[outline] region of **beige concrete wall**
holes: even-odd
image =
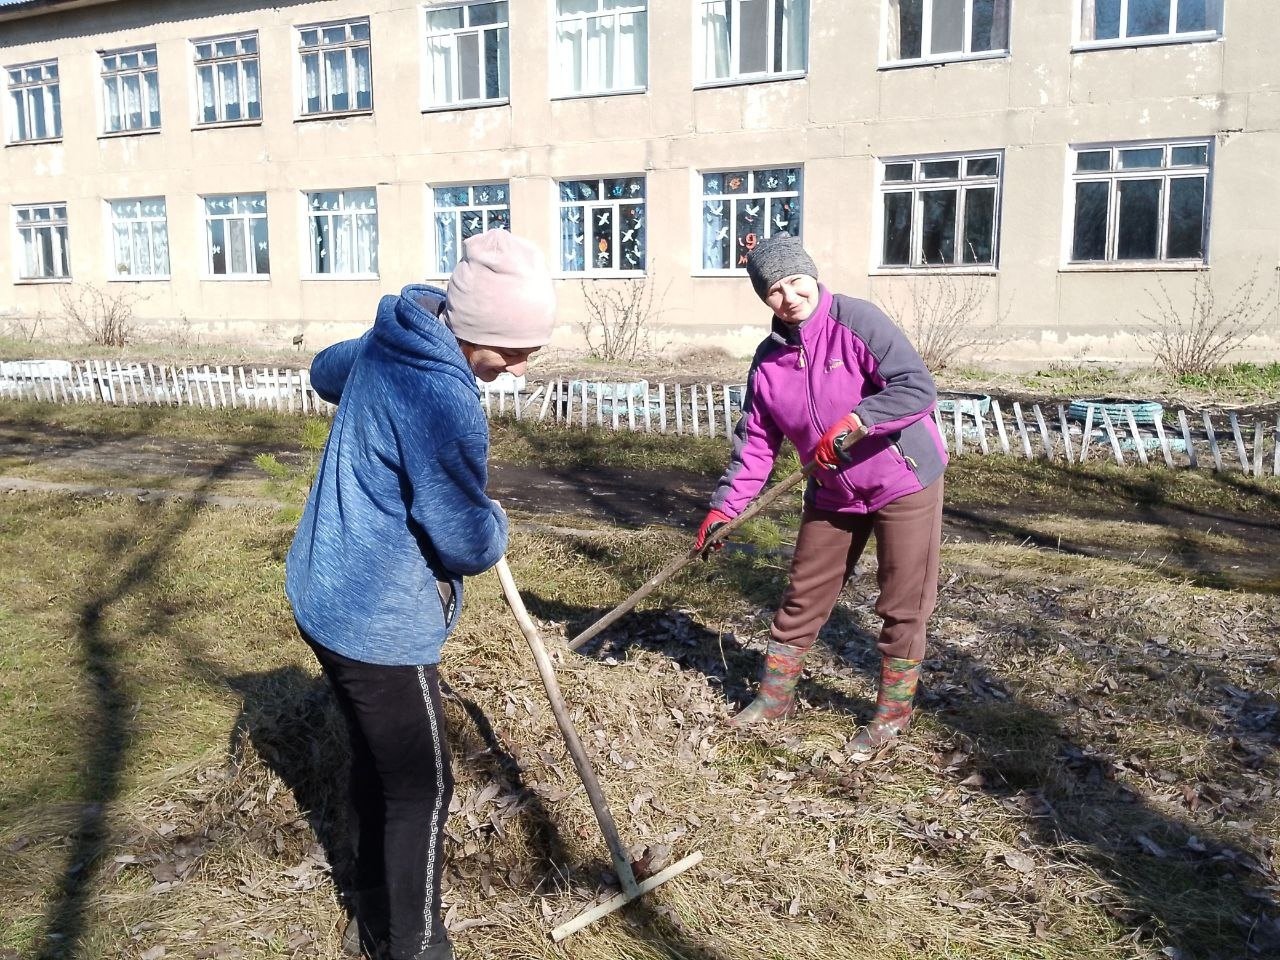
[[[999,270],[969,282],[987,293],[979,324],[1003,318],[1005,343],[995,354],[1025,362],[1140,356],[1132,332],[1152,288],[1188,291],[1195,271],[1064,267],[1067,149],[1075,143],[1197,136],[1216,137],[1209,270],[1215,286],[1232,290],[1257,268],[1270,283],[1280,261],[1280,102],[1280,22],[1267,0],[1230,0],[1222,41],[1071,52],[1075,3],[1013,1],[1009,58],[880,70],[881,0],[811,0],[810,74],[804,78],[694,90],[693,19],[688,0],[650,0],[649,90],[643,94],[567,99],[550,98],[550,0],[512,0],[511,104],[424,114],[421,109],[421,5],[393,0],[325,0],[271,5],[223,0],[205,3],[116,3],[0,24],[0,65],[58,56],[62,77],[65,134],[60,144],[10,146],[1,151],[0,313],[59,313],[58,284],[14,284],[14,240],[9,204],[56,200],[69,203],[74,279],[138,293],[137,314],[154,325],[280,345],[301,331],[315,347],[363,328],[379,295],[429,274],[427,184],[509,178],[515,230],[539,242],[554,263],[557,252],[554,180],[559,177],[647,173],[649,273],[663,296],[665,339],[749,351],[768,320],[744,278],[696,276],[699,169],[803,164],[804,238],[830,284],[843,292],[901,303],[911,282],[876,271],[877,157],[959,150],[1004,150]],[[375,113],[341,120],[297,120],[293,25],[360,15],[371,18]],[[307,247],[301,190],[374,186],[379,190],[380,276],[377,280],[303,279]],[[259,31],[265,112],[261,125],[194,130],[189,39],[246,29]],[[272,274],[270,281],[202,281],[203,243],[199,194],[264,190],[268,194]],[[153,42],[160,52],[162,133],[100,138],[95,50]],[[163,282],[110,282],[104,199],[156,195],[167,197],[173,278]],[[580,281],[562,279],[560,343],[576,342],[583,307]],[[1279,348],[1274,317],[1269,335],[1254,346],[1274,356]]]

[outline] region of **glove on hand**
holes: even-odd
[[[718,509],[711,509],[703,520],[696,537],[694,549],[700,551],[704,549],[706,541],[716,530],[733,519]],[[717,543],[711,548],[717,550],[723,548],[723,543]]]
[[[847,449],[842,448],[842,443],[851,446],[866,435],[867,431],[858,416],[851,412],[840,419],[826,431],[815,448],[813,458],[822,468],[836,470],[841,464],[850,462],[851,456]]]

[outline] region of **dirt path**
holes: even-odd
[[[944,521],[944,537],[955,542],[1013,542],[1071,554],[1114,558],[1214,586],[1254,588],[1280,592],[1274,556],[1280,501],[1273,516],[1257,516],[1176,505],[1146,503],[1123,507],[1022,498],[995,502],[968,502],[949,495]],[[0,428],[1,488],[57,486],[60,481],[88,483],[100,493],[109,489],[132,496],[157,498],[181,493],[164,494],[165,481],[213,480],[215,484],[203,497],[218,497],[216,481],[242,480],[235,493],[244,492],[243,481],[266,480],[253,458],[268,452],[284,463],[298,463],[299,453],[256,444],[208,443],[157,437],[97,439],[82,433],[49,433],[34,443],[26,433]],[[691,528],[701,517],[715,478],[686,471],[597,468],[590,472],[494,462],[490,474],[490,493],[514,513],[563,521],[575,517],[625,528],[661,525]],[[275,503],[242,496],[225,498],[238,503]]]

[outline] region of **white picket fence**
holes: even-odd
[[[1130,410],[1118,422],[1103,406],[1087,407],[1083,422],[1068,415],[1067,406],[1012,403],[1006,411],[994,397],[988,406],[958,401],[932,415],[951,456],[1001,454],[1073,464],[1109,459],[1120,465],[1207,468],[1256,476],[1280,476],[1280,416],[1274,424],[1255,418],[1246,423],[1230,411],[1215,424],[1207,411],[1191,416],[1184,410],[1176,411],[1176,426],[1165,427],[1160,417],[1141,427]],[[259,409],[302,414],[331,414],[334,408],[313,390],[306,369],[207,365],[174,365],[98,360],[31,360],[0,362],[0,399],[33,400],[65,404],[151,405]],[[480,384],[483,403],[488,415],[576,427],[730,438],[742,402],[741,384],[652,384],[642,380],[627,383],[558,379],[528,387],[523,378],[503,377],[493,384]]]

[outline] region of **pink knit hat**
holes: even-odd
[[[552,333],[556,303],[551,277],[542,254],[532,243],[503,229],[492,229],[463,241],[460,259],[449,280],[443,319],[457,338],[477,345],[516,348],[541,347],[549,341]]]

